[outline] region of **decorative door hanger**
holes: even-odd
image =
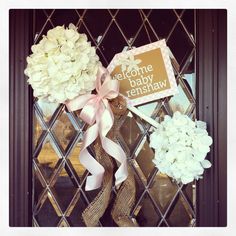
[[[178,93],[177,85],[175,79],[174,74],[169,55],[169,50],[164,39],[159,41],[146,45],[127,51],[116,54],[107,68],[110,73],[112,78],[120,81],[120,92],[127,100],[128,106],[133,106],[143,104],[154,100],[173,95]]]

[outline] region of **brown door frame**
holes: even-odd
[[[32,138],[32,107],[33,97],[31,88],[27,85],[25,76],[24,75],[24,69],[26,65],[26,57],[30,52],[30,45],[32,45],[33,33],[32,29],[33,25],[32,18],[33,14],[33,10],[10,10],[9,13],[9,61],[10,69],[9,67],[10,108],[9,121],[10,145],[9,149],[10,157],[10,177],[9,195],[10,217],[9,222],[10,226],[32,226],[32,208],[31,204],[32,200]]]
[[[226,215],[227,205],[227,145],[227,53],[227,15],[226,10],[196,10],[197,28],[197,91],[197,114],[199,119],[204,120],[208,123],[208,129],[213,138],[214,142],[211,153],[208,156],[214,166],[205,174],[204,179],[198,182],[197,211],[197,226],[226,226],[227,219]],[[33,42],[33,10],[27,10],[19,9],[17,10],[10,10],[9,14],[10,36],[9,44],[10,60],[9,76],[10,88],[10,112],[9,117],[10,145],[9,149],[10,153],[10,197],[9,201],[10,209],[10,226],[32,226],[32,116],[33,97],[31,88],[27,85],[25,76],[23,72],[26,65],[25,60],[26,56],[30,53],[30,46]]]
[[[199,226],[227,226],[227,10],[220,9],[218,10],[197,10],[197,17],[197,84],[198,88],[197,97],[197,117],[207,122],[210,134],[213,138],[213,144],[210,152],[208,156],[213,165],[210,170],[205,173],[205,178],[198,183],[198,191],[197,222]]]

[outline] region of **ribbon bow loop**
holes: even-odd
[[[92,97],[86,104],[83,108],[80,114],[80,118],[84,121],[90,125],[93,125],[95,123],[96,119],[96,115],[99,107],[94,105],[94,104],[98,104],[99,101],[98,101],[96,97]]]
[[[112,127],[114,122],[114,117],[109,105],[108,100],[117,97],[119,93],[119,82],[116,80],[112,80],[107,70],[103,67],[99,69],[96,81],[96,90],[97,94],[87,94],[79,96],[72,100],[66,103],[68,110],[71,111],[82,109],[80,116],[82,120],[91,125],[84,134],[84,139],[82,147],[80,153],[80,161],[83,166],[87,168],[91,175],[87,177],[85,190],[92,190],[100,187],[101,185],[104,173],[104,167],[95,160],[88,151],[87,148],[99,135],[100,137],[102,146],[105,151],[119,162],[120,162],[120,166],[115,174],[116,181],[116,185],[118,185],[126,179],[128,175],[126,159],[126,155],[121,147],[113,141],[106,137],[107,134]]]
[[[104,99],[109,99],[109,100],[114,98],[118,96],[119,92],[119,84],[117,80],[112,80],[109,74],[105,68],[100,68],[99,75],[98,77],[101,78],[96,81],[96,89],[98,96]],[[105,81],[102,81],[103,80]]]

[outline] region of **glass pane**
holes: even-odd
[[[143,173],[147,180],[149,178],[153,171],[155,166],[154,165],[152,161],[153,157],[154,157],[154,153],[152,149],[149,146],[148,142],[144,139],[142,143],[140,145],[139,149],[141,149],[137,155],[137,156],[135,159],[141,169]]]
[[[182,23],[178,23],[171,34],[169,38],[167,43],[171,50],[173,54],[180,66],[182,66],[190,55],[193,49],[194,49],[194,45],[192,41],[190,40],[192,39],[188,33],[185,30],[181,24]],[[175,46],[178,45],[180,46]]]
[[[57,140],[58,143],[62,149],[66,151],[69,145],[75,138],[77,134],[77,132],[74,127],[66,113],[67,112],[63,112],[60,116],[54,123],[52,128],[52,132]]]
[[[192,220],[193,218],[190,210],[187,203],[186,202],[183,198],[182,196],[178,195],[172,209],[168,218],[168,220],[171,226],[191,226]]]
[[[182,17],[182,20],[185,26],[189,32],[193,37],[195,36],[194,27],[194,10],[186,10],[188,11],[184,11],[184,13]]]
[[[103,52],[108,62],[110,62],[114,56],[116,54],[122,51],[123,49],[127,44],[124,37],[116,24],[113,22],[109,28],[109,29],[104,37],[104,38],[100,44],[101,51]]]
[[[157,225],[160,220],[160,216],[154,206],[148,194],[145,194],[142,199],[140,203],[137,207],[135,212],[137,223],[138,221],[139,226],[148,227],[152,227],[157,226]]]
[[[134,39],[133,44],[134,47],[137,47],[142,46],[149,43],[154,42],[158,40],[158,37],[156,33],[153,29],[149,23],[147,18],[144,19],[146,20],[145,22],[139,31],[139,32]]]
[[[163,174],[159,173],[155,175],[155,177],[151,187],[150,190],[150,194],[151,194],[163,213],[164,214],[177,191],[178,190],[178,186],[167,176]]]
[[[57,25],[61,26],[63,25],[67,26],[72,22],[76,25],[79,19],[79,15],[78,15],[77,11],[74,10],[72,11],[68,9],[67,10],[63,9],[57,9],[54,13],[51,18],[52,18],[52,21],[56,27]]]
[[[178,84],[178,89],[179,93],[174,96],[170,99],[169,103],[171,107],[173,112],[178,111],[182,113],[186,113],[184,112],[187,111],[188,107],[189,107],[190,103],[181,86],[179,85]]]
[[[76,192],[78,187],[75,180],[73,175],[70,171],[69,167],[65,165],[66,166],[62,168],[52,188],[52,190],[56,199],[60,206],[62,211],[65,212],[72,200]]]
[[[138,106],[138,109],[144,113],[146,115],[150,117],[155,114],[155,112],[159,103],[155,101],[156,102],[153,102],[143,105]]]
[[[140,11],[135,9],[132,10],[126,9],[122,10],[120,10],[116,16],[116,21],[127,39],[133,39],[137,33],[139,29],[142,24],[142,20],[141,13]],[[129,20],[127,20],[127,15],[129,15]],[[135,25],[134,23],[135,21]]]
[[[69,210],[66,215],[67,217],[67,219],[70,224],[70,226],[74,227],[85,226],[85,225],[82,219],[82,213],[85,209],[87,205],[87,204],[81,193],[80,192],[74,200],[73,198],[73,202],[70,207]]]
[[[44,119],[41,120],[39,119],[43,127],[44,121],[48,125],[53,117],[54,112],[59,108],[59,105],[57,104],[44,102],[43,100],[39,100],[35,101],[35,109],[37,110],[38,114],[39,117]],[[62,110],[63,107],[64,106],[60,106]]]
[[[68,158],[67,162],[70,167],[78,177],[79,180],[82,184],[82,180],[84,179],[86,171],[85,167],[80,163],[79,159],[79,155],[81,147],[82,142],[78,142],[75,146]]]
[[[142,127],[139,122],[138,123],[134,117],[133,117],[131,113],[129,113],[129,114],[125,119],[120,129],[120,133],[123,138],[124,142],[123,141],[124,145],[127,145],[130,152],[131,154],[134,150],[141,137],[142,133]]]
[[[174,10],[168,9],[157,9],[153,10],[148,18],[155,31],[160,39],[165,38],[167,38],[176,21],[176,16],[173,11]]]
[[[37,220],[37,224],[40,226],[49,227],[54,227],[58,224],[60,219],[60,215],[61,215],[58,209],[57,204],[54,200],[49,192],[47,193],[46,193],[43,199],[39,203],[39,207],[38,211],[35,215],[35,220]]]
[[[59,161],[60,159],[59,155],[55,152],[55,150],[51,144],[49,136],[47,136],[43,143],[43,147],[38,156],[35,160],[44,177],[46,181],[47,182],[49,183],[53,174],[58,167],[59,167],[60,163]]]
[[[100,9],[102,10],[91,9],[87,11],[86,10],[85,16],[84,14],[83,20],[85,24],[91,33],[94,39],[98,39],[99,36],[102,37],[106,31],[112,19],[110,13],[106,10]],[[97,24],[94,24],[94,21],[98,21],[101,23]]]
[[[35,148],[36,147],[40,137],[42,133],[42,128],[40,123],[39,122],[39,118],[37,118],[37,115],[35,111],[33,114],[33,131],[34,139],[34,143],[33,147]]]

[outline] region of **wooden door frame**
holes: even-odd
[[[208,157],[213,164],[212,168],[208,170],[203,179],[198,182],[197,199],[197,226],[226,226],[227,222],[227,98],[227,14],[226,10],[196,10],[197,30],[197,69],[196,73],[197,83],[197,118],[204,120],[208,123],[208,129],[213,138],[214,142],[212,149]],[[26,65],[25,59],[30,52],[30,47],[33,42],[33,10],[18,9],[9,11],[9,44],[10,66],[9,71],[10,75],[9,80],[10,86],[10,112],[9,117],[10,145],[9,149],[10,173],[9,200],[10,212],[9,225],[15,227],[23,227],[32,226],[32,115],[33,98],[31,88],[27,85],[25,76],[23,72]]]
[[[199,181],[198,185],[197,208],[197,221],[199,226],[227,226],[227,10],[220,9],[218,10],[198,10],[197,13],[197,72],[197,117],[207,122],[210,134],[213,138],[213,144],[210,152],[208,156],[213,165],[206,173],[203,180]]]
[[[26,79],[24,75],[24,69],[26,66],[26,58],[30,52],[30,45],[32,45],[33,33],[33,21],[33,10],[24,10],[18,9],[9,11],[9,66],[10,64],[9,72],[10,104],[9,115],[10,119],[9,122],[10,144],[9,148],[10,174],[9,179],[10,183],[9,190],[9,214],[9,225],[18,227],[31,226],[32,218],[32,155],[32,110],[33,101],[32,90],[26,82]]]

